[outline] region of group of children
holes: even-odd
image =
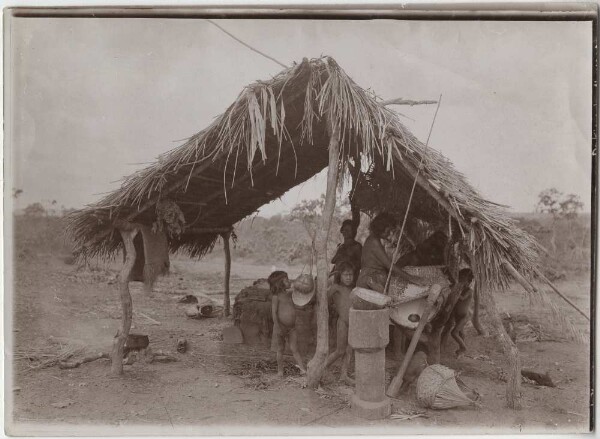
[[[272,295],[272,316],[274,325],[273,332],[277,342],[277,358],[278,376],[283,376],[283,353],[287,342],[301,372],[306,372],[302,358],[298,350],[296,325],[296,310],[292,299],[291,284],[286,271],[274,271],[268,278],[269,285]],[[333,284],[328,291],[329,304],[334,306],[337,316],[337,326],[336,349],[328,356],[326,366],[328,367],[342,357],[342,363],[340,379],[348,384],[353,384],[353,380],[348,376],[348,369],[352,356],[352,349],[348,343],[349,312],[351,305],[351,292],[355,285],[356,270],[352,263],[345,261],[337,265]]]

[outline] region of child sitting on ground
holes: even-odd
[[[336,350],[328,356],[326,367],[328,367],[340,358],[342,358],[342,364],[340,376],[340,380],[350,385],[354,384],[353,380],[348,377],[348,369],[352,356],[353,351],[351,347],[348,343],[349,321],[349,312],[351,305],[351,291],[355,284],[355,268],[351,263],[344,261],[339,264],[335,282],[330,288],[328,292],[329,301],[333,303],[337,313]]]
[[[275,271],[269,276],[268,281],[272,295],[272,316],[274,325],[273,330],[273,337],[276,337],[277,347],[277,366],[278,370],[277,375],[283,377],[283,355],[287,341],[294,357],[298,363],[298,367],[302,373],[306,373],[302,359],[297,348],[297,334],[295,326],[296,318],[296,313],[290,290],[288,291],[291,286],[287,273],[283,271]]]

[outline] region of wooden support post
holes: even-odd
[[[136,254],[134,243],[134,239],[139,230],[135,228],[127,230],[123,229],[119,230],[123,240],[124,245],[125,261],[119,277],[119,288],[122,311],[122,316],[121,327],[118,332],[113,343],[113,347],[111,357],[111,375],[122,375],[123,371],[123,358],[124,346],[129,334],[132,320],[132,300],[129,289],[129,279],[135,262]]]
[[[227,318],[230,314],[230,280],[231,264],[230,239],[230,231],[221,235],[223,239],[224,244],[225,262],[224,287],[224,314]]]
[[[357,201],[355,197],[355,192],[357,188],[360,171],[360,159],[358,156],[354,156],[354,166],[350,167],[350,172],[352,181],[350,194],[349,199],[350,205],[351,207],[352,221],[355,232],[357,230],[360,224],[360,209],[358,205]]]
[[[479,335],[483,335],[485,338],[489,335],[487,331],[481,324],[479,318],[479,312],[481,304],[480,303],[480,288],[478,282],[474,283],[473,300],[473,308],[472,323]]]
[[[493,295],[490,291],[480,289],[479,293],[486,309],[493,329],[498,340],[502,348],[504,355],[508,357],[509,365],[508,378],[506,392],[507,407],[514,409],[521,409],[521,365],[518,348],[510,338],[505,329],[502,323]]]
[[[323,372],[324,372],[329,351],[328,335],[328,323],[329,319],[327,293],[329,267],[327,253],[327,244],[329,237],[331,221],[333,216],[336,200],[336,193],[339,171],[340,137],[340,128],[337,122],[329,118],[328,122],[330,127],[329,160],[327,175],[327,182],[326,197],[320,225],[317,230],[315,242],[317,253],[317,342],[314,357],[308,362],[307,379],[307,387],[315,389],[318,387]]]

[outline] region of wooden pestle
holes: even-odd
[[[402,364],[389,386],[386,393],[390,397],[396,398],[403,383],[403,377],[409,365],[421,335],[427,322],[432,309],[441,292],[441,285],[436,284],[431,287],[430,292],[427,298],[427,304],[419,322],[419,324],[412,338]]]

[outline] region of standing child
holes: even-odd
[[[338,271],[336,277],[336,282],[331,287],[328,292],[329,300],[333,302],[337,313],[336,350],[328,356],[326,367],[328,367],[340,358],[342,358],[342,364],[340,376],[340,380],[348,384],[353,385],[353,380],[348,377],[348,369],[352,355],[353,350],[348,343],[349,321],[349,312],[351,304],[351,299],[350,295],[355,283],[355,267],[350,263],[345,261],[338,264]]]
[[[283,354],[287,340],[292,353],[298,364],[298,366],[302,373],[306,373],[302,359],[297,348],[297,334],[295,326],[296,318],[295,308],[290,290],[288,291],[291,285],[287,273],[283,271],[275,271],[269,276],[268,280],[272,296],[272,316],[274,325],[273,332],[273,336],[277,338],[277,358],[278,376],[283,376]]]

